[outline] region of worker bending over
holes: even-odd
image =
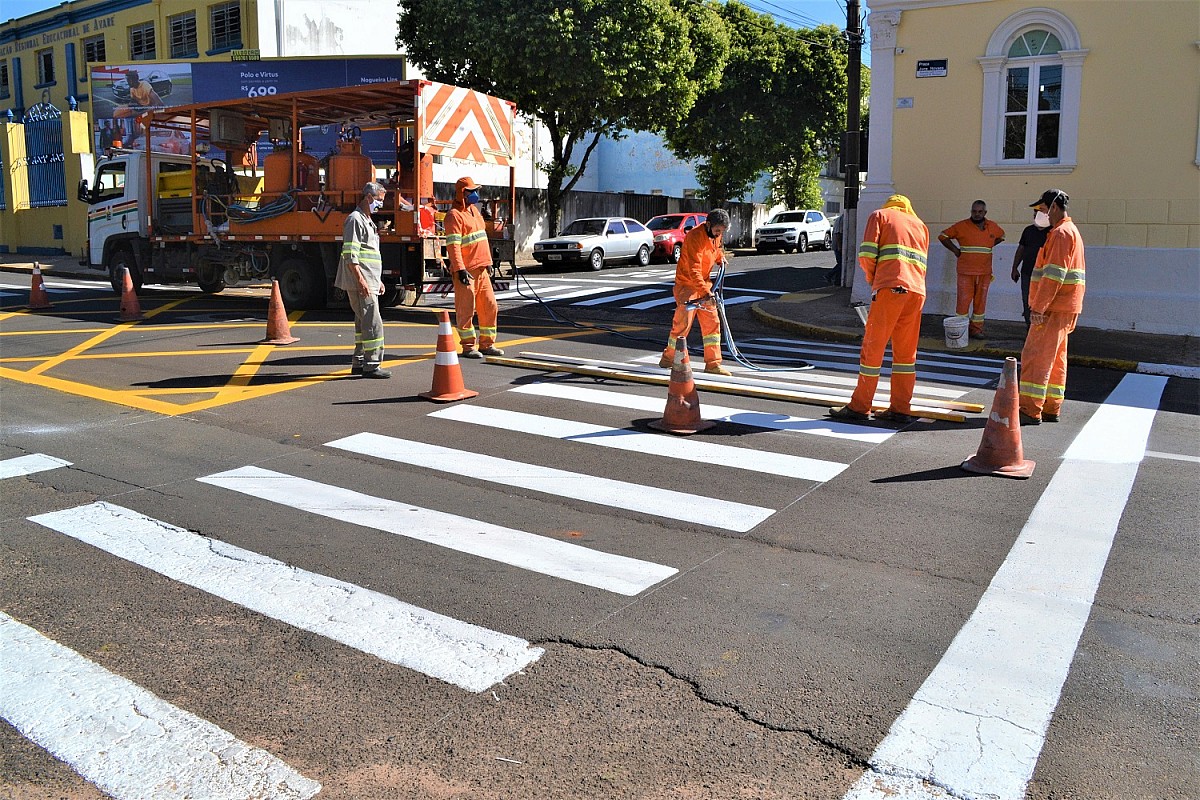
[[[713,293],[712,274],[714,267],[724,261],[723,237],[728,229],[730,220],[728,213],[722,209],[714,209],[708,213],[706,222],[693,228],[686,234],[677,266],[673,292],[676,304],[669,341],[659,362],[660,368],[671,368],[675,355],[675,342],[689,333],[694,318],[698,318],[702,337],[706,374],[732,375],[722,366],[720,320]]]

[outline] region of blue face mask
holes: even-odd
[[[477,191],[472,190],[464,196],[465,202],[469,205],[479,204],[480,197]]]

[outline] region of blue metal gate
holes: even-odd
[[[63,124],[60,111],[46,100],[30,107],[23,118],[26,148],[25,164],[27,168],[31,208],[67,205],[63,135]]]

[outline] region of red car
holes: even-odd
[[[647,222],[646,226],[653,234],[654,242],[653,257],[662,258],[674,263],[678,261],[682,247],[683,240],[687,232],[697,225],[704,223],[707,215],[703,213],[682,213],[656,216]]]

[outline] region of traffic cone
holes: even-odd
[[[464,383],[458,358],[455,339],[448,312],[440,310],[434,373],[431,390],[418,396],[436,402],[452,402],[477,396],[478,392],[466,389]]]
[[[53,308],[45,289],[39,263],[35,262],[33,269],[31,282],[30,299],[28,307],[31,310],[43,310]]]
[[[140,320],[144,318],[140,305],[129,271],[128,267],[123,267],[123,286],[120,307],[119,321],[126,322]]]
[[[266,338],[260,341],[259,344],[285,345],[300,341],[291,335],[285,307],[283,303],[277,279],[272,279],[272,288],[269,306]]]
[[[961,468],[969,472],[1015,478],[1030,478],[1036,462],[1024,459],[1020,431],[1017,368],[1016,358],[1008,357],[1006,361],[978,451],[974,456],[962,462]]]
[[[676,342],[674,359],[668,389],[668,395],[663,419],[649,423],[651,428],[678,435],[689,435],[713,427],[715,422],[701,420],[698,394],[695,388],[685,338],[678,338]]]

